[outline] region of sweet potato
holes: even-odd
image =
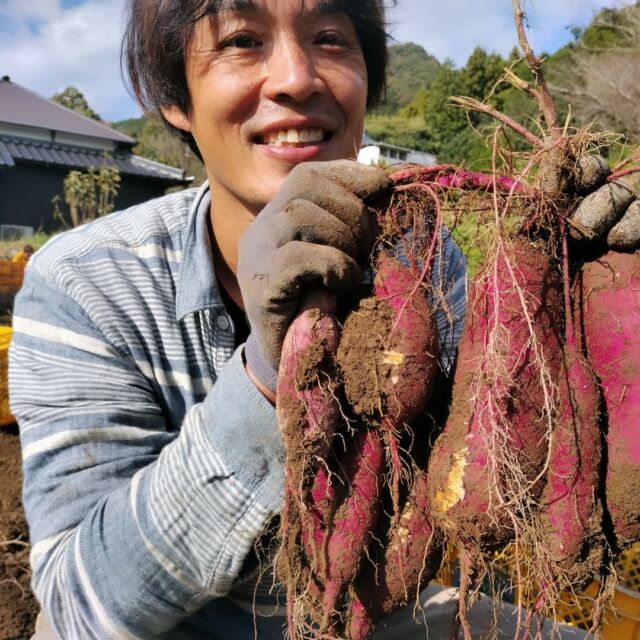
[[[388,420],[401,428],[408,424],[424,409],[431,392],[437,360],[438,347],[437,332],[429,303],[422,287],[416,287],[416,275],[396,258],[382,253],[376,262],[376,273],[373,296],[362,301],[345,323],[340,340],[337,359],[342,375],[346,397],[356,415],[363,417],[376,425]]]
[[[442,559],[443,549],[443,534],[433,526],[427,494],[426,472],[414,468],[410,492],[398,518],[390,526],[385,534],[378,538],[369,556],[363,559],[361,571],[352,587],[350,608],[348,612],[346,626],[350,640],[361,640],[369,636],[378,620],[417,599],[420,592],[435,575]]]
[[[327,458],[342,415],[338,398],[334,359],[338,344],[338,325],[331,313],[334,307],[333,302],[326,294],[317,292],[308,295],[305,304],[289,329],[284,341],[278,378],[276,412],[278,422],[286,448],[285,476],[285,495],[280,521],[280,535],[282,543],[277,572],[287,586],[289,605],[289,631],[293,638],[295,625],[293,600],[307,588],[309,577],[307,563],[301,552],[302,536],[306,532],[307,549],[317,558],[320,554],[313,545],[317,535],[309,535],[310,529],[321,529],[327,526],[332,511],[335,492],[330,485],[328,477],[323,490],[318,486],[326,472]]]
[[[438,338],[431,308],[424,289],[411,270],[396,258],[382,252],[377,259],[373,296],[362,301],[345,323],[341,337],[337,357],[344,384],[345,395],[354,413],[366,422],[380,428],[385,441],[389,463],[394,512],[398,511],[400,479],[404,470],[399,443],[411,423],[425,407],[431,393],[437,365]]]
[[[323,619],[322,630],[330,627],[338,605],[345,596],[348,585],[353,581],[374,530],[380,507],[379,495],[381,490],[384,455],[381,438],[374,430],[365,429],[356,433],[352,441],[348,443],[342,465],[345,478],[345,495],[335,514],[332,524],[327,529],[326,540],[323,545],[324,553],[324,570],[317,575],[323,591]]]
[[[517,239],[507,253],[500,255],[472,286],[468,316],[460,344],[450,415],[444,430],[436,441],[429,468],[429,494],[434,517],[462,546],[485,551],[496,549],[511,539],[514,534],[514,521],[511,515],[519,516],[516,494],[529,490],[532,496],[538,495],[542,486],[531,486],[543,467],[547,453],[547,432],[551,419],[552,407],[545,384],[557,379],[560,370],[562,326],[561,281],[555,266],[526,239]]]
[[[337,322],[330,312],[332,305],[324,294],[308,295],[305,305],[288,330],[283,346],[277,386],[277,420],[293,465],[294,481],[302,481],[306,465],[316,466],[324,460],[331,447],[333,437],[340,419],[340,406],[336,396],[335,364],[334,359],[337,351],[339,335]],[[302,469],[298,463],[303,462]]]
[[[599,571],[603,561],[602,508],[598,495],[601,455],[601,435],[599,426],[600,408],[599,391],[590,365],[580,353],[569,351],[566,355],[559,383],[560,408],[558,422],[552,437],[547,482],[541,501],[540,519],[543,535],[545,551],[551,558],[550,575],[558,579],[561,574],[568,583],[583,581]]]
[[[634,347],[640,319],[640,255],[610,252],[598,260],[585,264],[582,271],[583,322],[588,355],[603,392],[606,411],[605,427],[607,444],[606,507],[611,518],[618,549],[623,549],[640,538],[640,509],[638,505],[637,491],[640,484],[640,373]]]
[[[585,356],[579,313],[575,313],[571,294],[569,253],[565,227],[563,226],[562,248],[563,256],[563,287],[565,311],[565,340],[563,352],[563,364],[559,381],[559,407],[557,423],[552,434],[546,484],[541,501],[540,521],[545,558],[539,559],[543,565],[547,559],[548,568],[547,581],[553,581],[565,588],[587,580],[602,568],[604,553],[604,538],[602,534],[603,511],[598,494],[602,445],[600,427],[601,396],[593,371]]]

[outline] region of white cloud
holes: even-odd
[[[1,74],[7,74],[16,82],[48,97],[70,85],[77,87],[83,92],[89,103],[99,114],[108,119],[116,119],[138,114],[138,110],[127,96],[121,77],[119,56],[121,33],[123,0],[88,0],[74,7],[63,8],[59,0],[38,0],[32,3],[21,0],[9,0],[0,4],[0,48]]]
[[[23,0],[4,0],[4,2],[0,2],[0,13],[6,21],[14,22],[18,23],[26,19],[38,22],[54,20],[60,15],[61,9],[59,0],[37,0],[34,2],[26,2]]]

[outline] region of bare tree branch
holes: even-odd
[[[538,106],[549,130],[550,137],[553,139],[559,138],[561,132],[558,123],[557,114],[555,104],[548,89],[542,68],[542,61],[533,51],[529,43],[524,25],[525,14],[520,0],[512,0],[518,38],[520,47],[525,57],[526,62],[534,77],[536,84],[536,90],[533,94],[538,102]]]

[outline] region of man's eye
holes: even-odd
[[[232,48],[247,49],[254,48],[260,46],[260,42],[254,37],[250,35],[244,34],[240,34],[230,38],[226,40],[222,43],[221,48]]]
[[[320,34],[316,37],[316,43],[319,44],[340,47],[349,47],[349,40],[343,35],[337,32],[329,31],[331,32],[324,32]]]

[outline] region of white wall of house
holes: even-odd
[[[358,161],[363,164],[368,165],[391,165],[408,163],[428,166],[436,164],[436,158],[434,155],[400,147],[378,143],[364,146],[360,150],[358,156]]]

